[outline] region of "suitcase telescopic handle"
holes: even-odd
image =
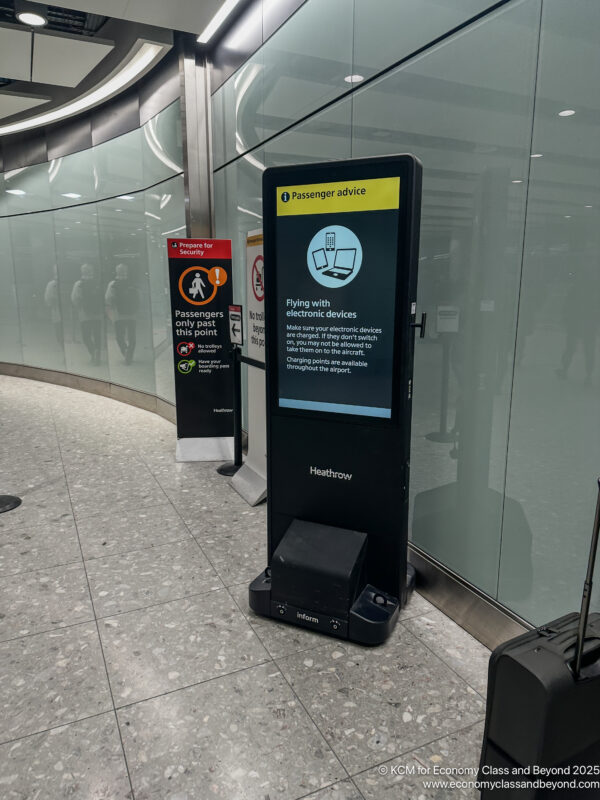
[[[600,526],[600,479],[598,479],[598,496],[595,515],[593,531],[586,578],[584,586],[577,638],[577,642],[574,671],[575,680],[580,677],[582,659],[586,633],[593,582],[593,576],[598,545]]]

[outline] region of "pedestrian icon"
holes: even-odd
[[[331,225],[318,231],[311,240],[307,252],[307,264],[312,277],[320,284],[328,288],[338,288],[351,282],[359,273],[362,263],[362,247],[360,241],[353,231],[343,226]]]
[[[216,266],[209,268],[202,266],[192,266],[184,270],[179,277],[178,285],[181,296],[189,303],[196,306],[206,305],[212,301],[216,295],[218,289],[226,284],[228,279],[228,272],[223,266]]]
[[[188,292],[192,297],[195,300],[198,294],[200,294],[201,299],[204,299],[204,294],[205,282],[203,281],[199,272],[195,272],[195,277]]]

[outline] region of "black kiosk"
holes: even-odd
[[[269,567],[250,584],[249,601],[254,612],[361,643],[378,645],[390,634],[407,595],[407,532],[411,398],[422,165],[411,155],[401,155],[267,169],[263,177],[266,308],[268,539]]]

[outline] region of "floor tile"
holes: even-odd
[[[73,519],[72,509],[64,475],[58,477],[48,476],[39,476],[38,481],[20,481],[17,477],[7,481],[3,476],[2,492],[6,494],[14,494],[22,499],[22,504],[17,508],[11,511],[0,515],[0,531],[13,529],[25,525],[32,527],[41,524],[45,524],[59,527],[63,524],[70,526]]]
[[[407,604],[401,609],[399,616],[399,620],[403,620],[412,618],[431,611],[435,609],[435,607],[415,590],[409,596]]]
[[[354,784],[349,779],[332,785],[315,793],[309,795],[305,800],[364,800],[363,796]]]
[[[85,559],[96,558],[192,538],[183,521],[170,504],[165,504],[121,510],[109,510],[102,514],[77,519],[77,527]]]
[[[199,543],[226,586],[229,586],[254,579],[267,566],[267,541],[266,528],[244,528],[240,526],[232,527],[224,523],[217,529],[207,534],[199,534],[200,522],[197,521],[195,530]]]
[[[165,494],[142,462],[117,456],[103,456],[96,459],[94,463],[82,469],[80,464],[66,464],[66,471],[71,501],[76,518],[105,513],[108,509],[115,510],[149,507],[169,502]]]
[[[45,631],[94,619],[84,567],[81,562],[0,578],[0,641]]]
[[[343,769],[275,667],[267,664],[137,704],[118,712],[136,800],[164,800],[168,798],[190,798],[240,800],[294,800],[344,777]]]
[[[457,800],[478,800],[481,793],[471,788],[425,788],[423,781],[452,780],[464,782],[477,779],[475,774],[439,774],[444,770],[455,770],[468,769],[476,771],[479,760],[483,731],[483,723],[478,723],[465,730],[450,735],[385,764],[380,767],[376,767],[353,778],[367,800],[446,800],[450,797]]]
[[[97,630],[95,623],[88,623],[0,643],[0,743],[109,710],[112,706]]]
[[[106,800],[131,800],[132,796],[114,712],[110,712],[11,742],[0,746],[0,761],[3,765],[0,777],[0,794],[4,800]]]
[[[248,582],[231,587],[229,590],[250,624],[263,643],[272,658],[280,658],[294,653],[323,645],[328,640],[324,635],[292,625],[286,624],[274,619],[266,618],[256,615],[250,608],[248,602]]]
[[[148,461],[150,471],[169,496],[174,504],[181,506],[182,514],[187,508],[192,515],[191,522],[197,510],[204,506],[208,508],[218,508],[232,499],[230,496],[231,492],[227,478],[217,473],[216,469],[217,465],[213,462],[175,462],[173,452],[166,457],[156,457]]]
[[[95,608],[97,616],[106,616],[155,604],[222,587],[222,583],[195,541],[185,541],[88,561],[86,565]]]
[[[433,609],[424,615],[405,621],[405,626],[418,637],[468,683],[477,691],[485,697],[487,686],[487,677],[490,651],[452,620],[437,609]]]
[[[187,599],[175,601],[101,620],[100,631],[111,684],[116,706],[124,705],[213,678],[269,660],[268,654],[225,589]]]
[[[47,526],[41,523],[34,527],[19,527],[0,532],[0,578],[22,572],[51,567],[81,560],[81,551],[73,518],[66,520],[63,526]]]
[[[404,627],[398,625],[392,637],[385,645],[375,648],[366,648],[332,640],[322,647],[278,660],[278,664],[305,706],[347,769],[352,774],[400,753],[417,747],[476,721],[484,715],[483,700]]]

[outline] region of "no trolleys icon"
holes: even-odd
[[[264,259],[262,255],[258,255],[255,259],[252,268],[251,283],[254,296],[258,302],[264,301]]]

